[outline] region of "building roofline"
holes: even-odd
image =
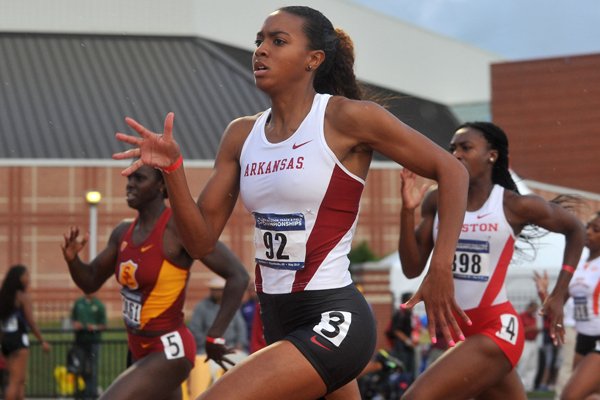
[[[119,167],[123,168],[131,164],[131,162],[127,160],[123,161],[100,159],[0,159],[0,167]],[[214,160],[186,160],[185,165],[190,167],[199,168],[212,168],[214,165]]]

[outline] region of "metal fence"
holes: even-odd
[[[39,342],[35,340],[31,342],[26,385],[26,398],[74,398],[77,388],[76,384],[78,380],[76,376],[67,372],[67,355],[74,342],[74,336],[71,331],[57,330],[44,330],[44,337],[52,347],[50,353],[44,353]],[[122,329],[113,329],[103,332],[98,359],[98,386],[100,391],[106,389],[119,374],[126,369],[127,345],[126,332]]]

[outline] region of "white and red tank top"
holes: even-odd
[[[255,217],[255,255],[256,265],[255,282],[258,292],[277,294],[344,287],[351,283],[348,254],[350,250],[358,216],[360,199],[365,181],[349,172],[338,160],[325,141],[324,132],[324,116],[330,95],[316,94],[310,111],[294,134],[282,142],[270,143],[265,136],[265,125],[271,113],[269,108],[258,118],[244,144],[240,158],[241,171],[240,184],[240,195],[245,206]]]
[[[464,310],[495,305],[508,301],[505,286],[505,277],[514,251],[515,235],[505,216],[503,205],[504,189],[501,185],[495,185],[490,195],[482,207],[476,211],[467,211],[463,223],[452,266],[455,290],[455,298],[459,306]],[[434,224],[434,240],[437,240],[437,235],[439,222],[437,213]]]
[[[569,284],[569,293],[573,301],[573,311],[575,322],[577,332],[590,336],[600,336],[600,257],[590,260],[581,260]]]

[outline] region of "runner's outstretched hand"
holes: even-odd
[[[76,258],[78,254],[84,247],[87,243],[89,239],[89,233],[87,233],[81,238],[79,228],[75,226],[71,226],[68,233],[63,234],[64,241],[61,245],[63,256],[66,262],[72,262]]]
[[[225,356],[229,354],[235,353],[234,349],[221,344],[207,342],[205,343],[206,353],[206,358],[205,362],[208,362],[208,360],[212,360],[216,363],[227,372],[228,368],[235,365],[235,363]],[[226,367],[225,363],[231,364]]]
[[[401,179],[401,191],[402,203],[404,208],[413,210],[420,206],[424,198],[426,192],[430,187],[432,185],[425,184],[418,187],[416,181],[417,175],[407,168],[403,168],[400,173]]]
[[[410,309],[423,300],[425,306],[428,322],[428,330],[433,343],[437,343],[436,331],[442,334],[450,347],[454,346],[457,340],[464,340],[465,338],[455,318],[456,315],[463,319],[468,325],[472,325],[470,319],[458,305],[455,300],[452,276],[450,270],[450,266],[448,266],[448,276],[442,276],[447,272],[433,270],[430,268],[422,283],[415,294],[405,303],[400,306],[405,309]]]
[[[166,117],[164,124],[164,130],[162,134],[152,132],[133,119],[128,117],[124,121],[139,134],[139,138],[134,136],[119,132],[114,136],[120,141],[133,145],[134,148],[121,152],[113,154],[112,158],[117,160],[137,158],[130,166],[121,172],[122,175],[127,176],[134,172],[143,165],[151,166],[159,169],[163,169],[175,163],[181,155],[179,146],[173,138],[173,134],[174,112],[169,112]]]

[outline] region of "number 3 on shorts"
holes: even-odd
[[[517,342],[519,325],[516,316],[511,314],[503,314],[499,316],[501,321],[501,326],[500,330],[496,332],[496,336],[501,339],[506,341],[514,345]]]
[[[161,336],[161,340],[164,348],[165,355],[168,360],[180,358],[184,357],[185,353],[184,351],[183,342],[179,332],[175,331]]]
[[[337,347],[339,347],[341,343],[345,338],[348,333],[351,323],[351,313],[344,311],[329,311],[321,314],[321,322],[313,327],[313,331],[319,334],[324,338],[328,340]]]

